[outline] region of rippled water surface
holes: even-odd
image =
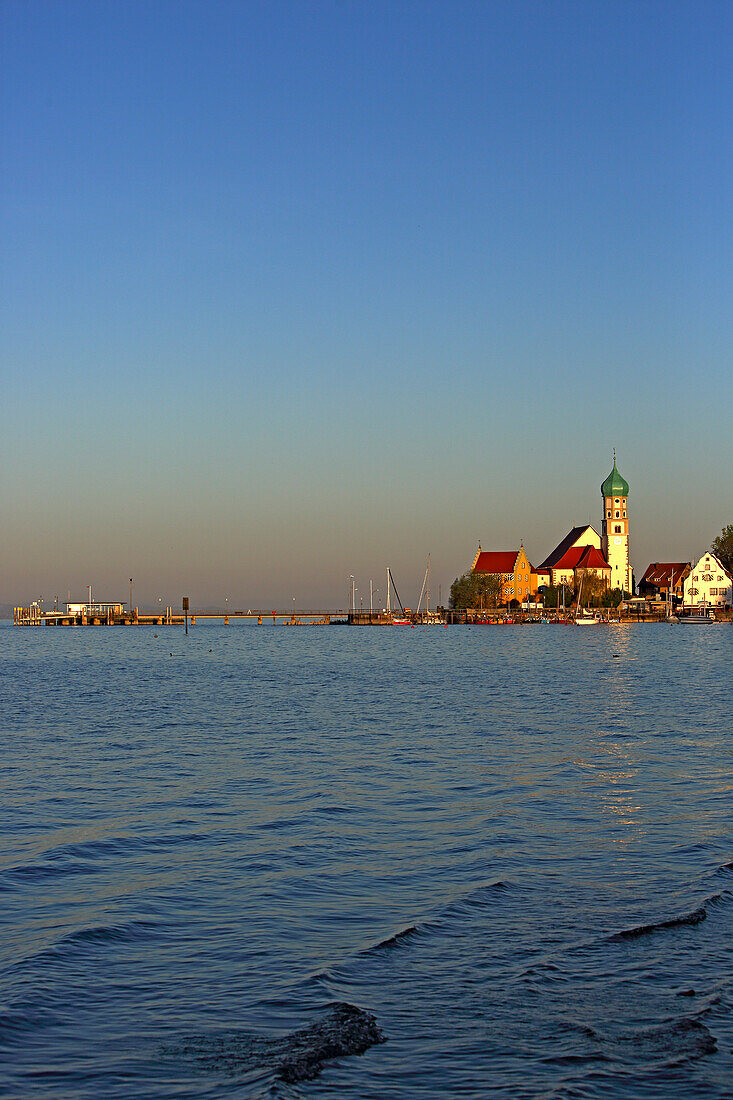
[[[0,626],[1,771],[0,930],[0,1096],[62,1100],[280,1097],[724,1097],[732,1092],[733,758],[733,627],[630,626],[583,630],[542,626],[503,628],[327,628],[243,627],[148,628],[24,629]],[[327,1060],[314,1080],[283,1081],[276,1056],[290,1033],[313,1027],[339,1001],[372,1013],[386,1040],[360,1054]]]

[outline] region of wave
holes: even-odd
[[[372,955],[401,945],[431,931],[438,931],[446,921],[456,916],[464,916],[468,910],[483,908],[489,901],[493,901],[496,893],[508,889],[508,885],[502,881],[484,884],[444,904],[432,918],[406,927],[357,952],[358,956]]]
[[[608,942],[616,942],[639,938],[648,935],[668,929],[687,926],[696,926],[707,918],[707,912],[704,905],[686,914],[665,920],[637,926],[623,930],[609,937]]]
[[[161,931],[159,922],[141,920],[137,919],[114,925],[93,926],[76,930],[63,937],[55,946],[62,948],[69,946],[92,944],[127,943],[148,938],[153,931]]]
[[[19,959],[9,967],[11,971],[23,970],[40,962],[50,962],[63,963],[72,959],[87,950],[93,950],[110,945],[130,944],[165,935],[168,929],[159,922],[139,919],[117,924],[93,926],[73,930],[52,943],[31,954]]]
[[[510,889],[509,885],[501,880],[483,885],[447,902],[428,919],[402,928],[375,942],[355,950],[324,968],[310,973],[297,983],[298,988],[330,990],[332,982],[339,980],[338,975],[348,971],[350,964],[360,959],[370,959],[404,947],[430,934],[443,932],[445,924],[451,919],[465,914],[468,910],[481,907],[494,900],[496,893]]]
[[[704,898],[698,907],[688,913],[655,922],[636,926],[621,931],[610,936],[607,942],[617,942],[632,939],[678,927],[695,926],[703,922],[708,916],[708,910],[713,909],[726,905],[733,896],[730,891],[724,890]]]
[[[43,860],[33,863],[10,866],[0,873],[0,893],[9,892],[29,884],[33,885],[65,876],[103,873],[107,868],[106,861],[116,861],[140,852],[148,854],[182,844],[187,844],[210,838],[198,833],[145,837],[117,837],[66,845],[49,849]]]
[[[0,1048],[10,1045],[13,1038],[24,1033],[37,1033],[41,1028],[46,1029],[57,1021],[57,1015],[48,1008],[41,1008],[29,1005],[23,1006],[18,1004],[0,1013]]]
[[[367,955],[396,946],[414,937],[429,926],[429,921],[421,925],[411,925],[391,935],[380,941],[365,948],[358,952],[359,955]]]
[[[660,1059],[675,1062],[691,1060],[713,1053],[718,1049],[716,1039],[704,1023],[693,1016],[683,1016],[668,1019],[659,1024],[632,1030],[624,1030],[614,1033],[607,1033],[576,1020],[563,1019],[563,1024],[592,1042],[597,1050],[570,1055],[572,1059],[591,1060],[601,1057],[616,1059],[630,1047],[634,1047],[634,1056],[656,1061]],[[564,1057],[557,1058],[553,1056],[549,1061],[563,1061]]]
[[[0,893],[9,893],[23,886],[34,885],[70,875],[82,875],[99,873],[100,867],[75,861],[60,861],[56,862],[27,864],[10,867],[0,874]]]

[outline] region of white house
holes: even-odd
[[[712,552],[706,552],[693,567],[689,575],[684,581],[683,598],[685,607],[696,607],[702,604],[712,607],[730,607],[733,603],[733,579]]]

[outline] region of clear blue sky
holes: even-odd
[[[4,2],[0,8],[2,205],[1,316],[2,602],[83,594],[88,582],[100,596],[126,598],[130,574],[140,603],[191,595],[194,602],[336,604],[353,572],[363,593],[390,563],[406,601],[416,599],[427,553],[432,552],[434,595],[470,564],[478,541],[489,550],[524,545],[538,563],[573,523],[600,522],[600,483],[610,469],[613,445],[631,489],[631,551],[637,577],[651,560],[699,555],[733,515],[733,263],[733,9],[729,3],[205,2]]]

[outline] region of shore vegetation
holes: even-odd
[[[449,607],[453,610],[478,609],[483,609],[497,606],[501,588],[501,578],[499,574],[485,574],[468,571],[454,581],[451,587]]]
[[[733,574],[733,524],[730,524],[723,528],[721,534],[714,539],[711,545],[711,550],[723,566],[729,573]]]

